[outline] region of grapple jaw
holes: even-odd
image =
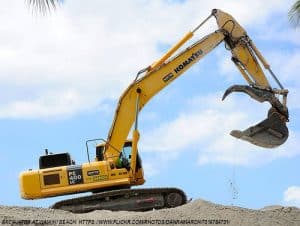
[[[275,95],[275,93],[271,90],[262,89],[255,87],[243,85],[235,85],[228,88],[225,92],[222,99],[223,101],[231,92],[242,92],[248,94],[252,98],[260,102],[268,101],[272,106],[269,111],[266,119],[251,127],[243,131],[235,130],[231,131],[231,135],[235,137],[249,142],[253,144],[261,147],[270,148],[274,148],[282,144],[287,140],[289,133],[288,129],[286,125],[289,116],[287,107],[283,105]]]

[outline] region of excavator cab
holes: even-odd
[[[125,168],[128,170],[130,170],[131,163],[132,151],[132,141],[126,141],[123,147],[121,152],[120,152],[118,161],[117,162],[117,168]],[[141,159],[139,155],[139,153],[137,153],[136,166],[136,171],[142,168],[142,163]]]
[[[126,168],[128,170],[130,169],[131,159],[132,146],[132,142],[126,142],[123,147],[121,153],[120,151],[119,157],[117,163],[117,168]]]

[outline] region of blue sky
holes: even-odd
[[[176,186],[186,191],[188,197],[195,199],[200,198],[223,204],[233,204],[250,208],[258,208],[274,204],[300,206],[300,182],[299,120],[300,116],[298,67],[300,60],[300,33],[288,23],[287,13],[293,1],[280,0],[266,1],[253,0],[250,7],[248,1],[182,1],[120,1],[117,6],[114,2],[90,0],[83,6],[80,0],[64,1],[54,14],[46,17],[38,17],[31,14],[21,1],[3,1],[0,11],[1,30],[0,55],[0,121],[1,153],[0,176],[4,185],[0,197],[0,204],[10,205],[47,206],[63,197],[32,201],[21,200],[19,193],[18,175],[22,170],[38,168],[38,158],[46,148],[53,152],[69,151],[77,163],[86,162],[85,141],[92,138],[106,138],[119,95],[134,78],[137,71],[150,64],[182,36],[209,15],[212,8],[219,8],[233,15],[244,27],[270,64],[272,68],[286,88],[290,90],[288,102],[290,113],[290,139],[277,149],[262,149],[232,138],[228,133],[233,129],[242,129],[265,118],[269,105],[255,102],[247,96],[235,94],[221,102],[222,93],[232,84],[246,84],[230,60],[230,53],[221,45],[153,99],[142,111],[139,122],[141,137],[139,148],[142,156],[147,181],[144,187]],[[196,40],[217,29],[213,19],[193,38]],[[233,200],[229,182],[233,182],[238,192],[237,197]]]

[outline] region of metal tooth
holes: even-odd
[[[265,89],[262,89],[245,85],[233,85],[226,90],[222,98],[223,101],[230,93],[235,92],[242,92],[247,94],[252,98],[260,102],[264,102],[266,101],[270,103],[277,111],[285,117],[286,121],[288,121],[288,119],[289,115],[288,110],[278,99],[274,94],[273,92]]]
[[[269,101],[270,101],[272,95],[275,95],[269,91],[256,88],[245,85],[233,85],[226,90],[222,98],[223,101],[230,93],[235,92],[242,92],[247,94],[254,99],[260,102]]]

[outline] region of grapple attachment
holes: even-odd
[[[283,105],[275,95],[273,91],[250,86],[240,85],[235,85],[228,88],[224,94],[222,100],[224,100],[230,93],[235,92],[243,92],[247,94],[254,99],[260,102],[268,101],[272,106],[269,111],[267,119],[266,119],[255,125],[250,127],[243,131],[235,130],[231,131],[231,135],[235,137],[249,142],[255,145],[267,148],[273,148],[278,146],[284,143],[287,139],[289,134],[288,129],[286,125],[289,116],[287,107]]]

